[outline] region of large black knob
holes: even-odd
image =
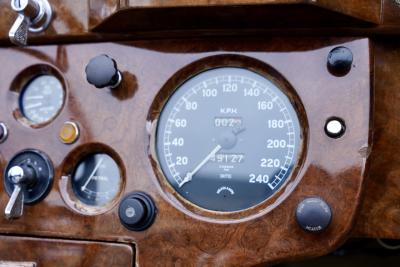
[[[108,87],[113,88],[117,87],[120,83],[122,79],[122,73],[118,70],[116,61],[110,57],[106,55],[100,55],[91,59],[85,69],[87,81],[91,84],[98,88],[103,88]]]
[[[155,218],[156,213],[156,209],[154,204],[152,200],[147,194],[140,192],[136,192],[129,195],[122,200],[119,207],[119,217],[121,222],[124,226],[130,230],[135,231],[142,231],[150,227],[153,222]]]
[[[329,225],[331,221],[332,217],[332,213],[330,208],[328,204],[323,200],[317,197],[311,197],[305,199],[297,205],[296,214],[296,219],[299,225],[303,230],[314,233],[318,233],[326,229]]]

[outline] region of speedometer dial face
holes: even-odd
[[[63,104],[64,98],[64,91],[61,81],[54,76],[50,75],[41,75],[32,79],[24,88],[20,100],[20,108],[24,116],[30,121],[35,124],[40,124],[50,120],[57,115]]]
[[[302,140],[299,120],[290,100],[280,88],[267,78],[247,69],[235,67],[220,67],[203,72],[191,78],[177,88],[165,105],[160,115],[156,135],[156,151],[161,168],[167,180],[184,199],[196,205],[209,210],[230,212],[243,210],[261,203],[276,193],[291,175],[297,163]]]

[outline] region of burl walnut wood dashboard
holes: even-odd
[[[400,38],[400,3],[388,0],[318,1],[287,0],[281,1],[226,0],[222,1],[68,1],[50,0],[51,20],[41,33],[27,32],[27,45],[22,44],[23,23],[33,27],[35,19],[22,20],[44,0],[29,1],[0,2],[0,172],[2,176],[0,189],[0,266],[25,266],[243,266],[268,265],[329,254],[351,237],[400,239],[399,174],[400,116]],[[29,2],[30,12],[18,14],[15,10]],[[19,15],[20,28],[11,35],[14,22]]]

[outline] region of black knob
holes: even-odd
[[[327,66],[330,73],[335,76],[343,76],[347,74],[351,69],[353,61],[353,55],[350,49],[349,49],[345,47],[337,47],[330,51],[327,61]]]
[[[115,60],[110,57],[106,55],[100,55],[91,59],[85,69],[87,80],[90,84],[94,85],[97,88],[101,88],[108,87],[113,88],[117,87],[120,83],[122,79],[122,74],[118,69]]]
[[[4,178],[4,187],[10,198],[5,208],[4,213],[6,219],[15,219],[23,216],[24,204],[32,204],[40,200],[45,197],[51,187],[54,173],[53,166],[48,157],[43,153],[37,150],[32,150],[28,149],[20,152],[12,158],[5,169]]]
[[[51,186],[54,174],[53,166],[47,155],[42,152],[37,150],[28,149],[20,152],[10,160],[4,172],[4,185],[7,193],[11,196],[16,186],[18,185],[22,187],[24,195],[24,203],[31,204],[41,200],[48,192]]]
[[[124,226],[130,230],[135,231],[142,231],[150,227],[153,222],[155,218],[156,213],[156,209],[154,203],[150,197],[146,194],[141,192],[136,192],[129,195],[122,200],[119,207],[119,217],[121,222]]]
[[[306,231],[314,233],[318,233],[326,229],[329,225],[331,221],[332,217],[332,213],[330,208],[328,204],[323,200],[317,197],[310,197],[312,198],[307,198],[300,202],[296,210],[296,219],[301,228]]]

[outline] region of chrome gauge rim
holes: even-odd
[[[235,212],[254,207],[276,194],[292,174],[300,157],[302,137],[299,119],[293,105],[282,89],[266,77],[248,69],[235,67],[220,67],[201,72],[181,84],[170,97],[162,109],[159,119],[156,134],[156,153],[161,168],[167,181],[182,198],[192,204],[206,210],[222,212]],[[271,153],[258,149],[264,145],[272,150],[282,150],[277,157],[267,156]],[[253,111],[255,115],[255,124],[250,123]],[[235,107],[229,107],[222,103],[235,103]],[[199,116],[192,115],[199,111],[204,114]],[[250,153],[246,146],[256,151]],[[190,151],[198,151],[198,154],[190,154]],[[249,163],[258,160],[256,164]],[[256,131],[263,131],[262,135]],[[189,145],[185,150],[185,143]],[[198,125],[192,129],[193,124]],[[268,135],[274,136],[268,139]]]

